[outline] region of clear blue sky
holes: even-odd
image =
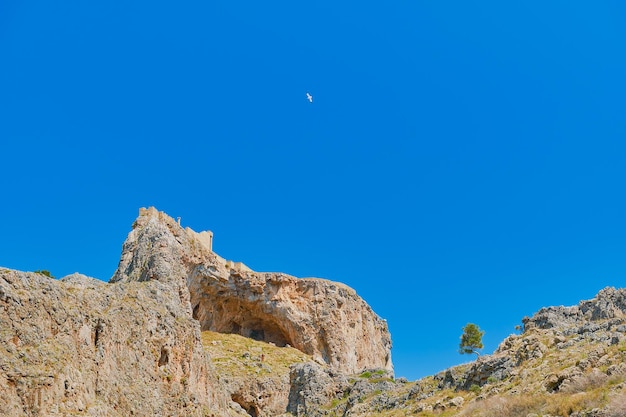
[[[327,278],[351,285],[390,324],[396,375],[415,379],[471,359],[456,353],[462,326],[473,321],[486,331],[484,352],[491,353],[523,318],[545,305],[572,305],[609,285],[620,287],[626,284],[626,12],[624,1],[400,1],[396,2],[276,1],[106,1],[5,1],[0,2],[0,266],[23,270],[49,269],[57,278],[76,271],[105,280],[114,274],[124,241],[141,206],[156,206],[195,230],[214,230],[214,250],[224,257],[248,263],[253,269]]]

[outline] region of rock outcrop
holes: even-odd
[[[353,289],[339,283],[313,278],[300,279],[281,273],[266,273],[254,272],[242,264],[224,260],[212,251],[210,232],[197,233],[188,228],[184,229],[166,214],[151,208],[142,210],[123,247],[122,259],[111,282],[124,282],[154,280],[168,283],[177,289],[182,303],[188,306],[193,315],[200,323],[202,329],[225,333],[233,333],[283,346],[290,345],[341,372],[356,373],[367,368],[393,369],[390,355],[391,338],[385,321],[378,317]]]
[[[348,385],[344,378],[339,380],[327,369],[313,362],[309,362],[292,366],[290,374],[291,385],[291,389],[289,393],[287,411],[295,416],[313,416],[325,405],[330,403],[336,397],[342,398],[344,387]]]
[[[525,330],[538,329],[551,329],[557,332],[568,334],[579,332],[583,333],[592,331],[599,326],[619,326],[622,322],[626,322],[626,289],[618,289],[607,287],[600,291],[593,299],[581,301],[578,305],[569,307],[559,306],[542,308],[530,318],[524,318],[523,322]],[[621,334],[626,330],[626,326],[618,329]]]
[[[401,401],[386,395],[405,383],[401,380],[394,380],[391,373],[382,369],[366,370],[359,375],[348,377],[342,374],[338,374],[327,368],[314,362],[292,365],[290,374],[291,386],[286,416],[305,417],[320,417],[330,415],[347,416],[375,415],[384,410],[392,410],[399,405]],[[364,403],[365,398],[376,396],[376,401]]]
[[[156,281],[109,284],[77,274],[58,280],[39,274],[0,269],[0,416],[36,416],[73,415],[106,416],[228,416],[230,401],[221,388],[201,344],[198,324],[181,304],[168,285]]]

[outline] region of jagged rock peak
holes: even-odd
[[[242,263],[225,260],[212,251],[212,232],[197,233],[189,228],[183,229],[177,221],[152,207],[142,210],[124,244],[121,261],[111,282],[156,280],[167,283],[177,289],[183,303],[200,323],[202,329],[226,333],[233,333],[283,346],[290,345],[341,372],[356,373],[367,368],[393,369],[390,353],[391,339],[386,322],[376,315],[369,306],[354,290],[343,284],[315,278],[300,279],[283,273],[255,272]]]
[[[593,299],[580,301],[578,305],[569,307],[561,306],[546,307],[541,309],[531,317],[523,319],[524,328],[527,330],[534,328],[545,329],[553,329],[557,331],[565,331],[589,324],[590,322],[607,319],[620,319],[626,317],[626,288],[616,289],[612,287],[606,287],[599,292]]]

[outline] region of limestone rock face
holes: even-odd
[[[140,282],[155,280],[168,284],[175,289],[178,294],[182,304],[190,314],[189,294],[186,283],[187,276],[185,264],[194,261],[198,251],[196,246],[201,246],[200,241],[192,241],[193,247],[182,246],[181,241],[189,242],[188,234],[170,217],[151,208],[152,209],[141,209],[140,216],[133,225],[133,229],[128,236],[123,246],[121,258],[116,272],[110,281],[114,283],[123,280],[129,282],[133,281]]]
[[[40,274],[0,269],[0,415],[13,416],[64,415],[115,416],[228,416],[230,400],[224,396],[201,345],[198,324],[181,304],[177,296],[171,296],[171,287],[158,281],[109,284],[76,274],[57,281]]]
[[[326,404],[330,403],[333,398],[342,396],[347,384],[344,378],[338,378],[323,367],[313,362],[308,363],[293,365],[290,373],[291,383],[291,387],[287,409],[293,416],[310,416],[317,415],[318,411]]]
[[[313,278],[300,279],[281,273],[266,273],[254,272],[242,264],[224,260],[213,252],[206,232],[197,233],[188,228],[184,229],[175,221],[163,213],[152,208],[143,209],[124,245],[121,261],[112,281],[136,281],[153,280],[172,283],[178,290],[182,302],[188,305],[203,329],[226,333],[233,333],[283,346],[290,345],[341,372],[356,373],[367,368],[393,369],[390,354],[391,340],[386,322],[378,317],[353,289],[339,283]]]
[[[291,387],[287,409],[288,414],[281,416],[308,417],[319,417],[331,415],[344,416],[362,416],[379,415],[381,411],[399,407],[400,401],[389,397],[385,393],[392,392],[402,383],[394,380],[391,373],[382,369],[367,370],[358,376],[348,377],[344,375],[335,373],[327,367],[311,362],[293,365],[290,373]],[[363,404],[364,398],[376,396],[375,400],[367,404]]]

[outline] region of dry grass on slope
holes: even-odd
[[[278,375],[289,374],[289,368],[291,364],[312,361],[311,357],[292,347],[278,347],[268,343],[255,340],[234,334],[226,334],[209,331],[204,331],[201,335],[203,345],[209,355],[220,376],[228,376],[237,378],[253,376],[261,376],[269,374]]]
[[[514,417],[526,417],[534,414],[538,416],[545,415],[568,417],[575,412],[597,408],[601,408],[607,405],[608,401],[607,392],[600,390],[596,390],[589,392],[583,392],[575,394],[546,394],[506,396],[495,396],[482,401],[474,402],[457,415],[461,417],[499,417],[503,416]]]

